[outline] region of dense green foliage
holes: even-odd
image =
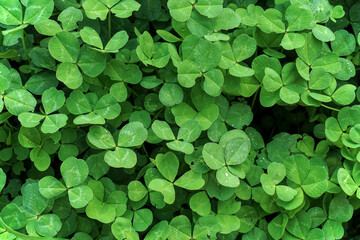
[[[59,239],[86,240],[143,239],[147,240],[264,239],[350,239],[357,234],[357,211],[360,207],[360,94],[356,73],[360,66],[360,3],[356,0],[272,0],[266,1],[246,0],[0,0],[0,160],[0,240],[54,240]]]

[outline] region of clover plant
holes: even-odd
[[[355,0],[119,0],[0,0],[0,240],[123,240],[203,240],[330,239],[359,239],[357,211],[360,207],[360,92],[356,73],[360,68],[360,2]]]

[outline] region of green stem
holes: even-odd
[[[139,95],[132,89],[126,84],[125,83],[126,88],[137,97],[139,97]]]
[[[152,123],[158,118],[160,114],[165,108],[165,106],[163,106],[156,114],[152,120]]]
[[[110,41],[111,38],[111,13],[109,9],[108,14],[108,37]]]
[[[30,66],[30,58],[26,47],[25,38],[25,32],[22,28],[22,43],[25,54],[27,58],[27,60]]]
[[[5,231],[10,233],[14,235],[19,239],[28,240],[67,240],[63,238],[49,237],[31,236],[24,234],[20,233],[12,229],[8,226],[5,223],[2,219],[1,217],[0,219],[0,223],[5,229]]]
[[[150,159],[150,157],[144,145],[142,145],[143,150],[145,154],[147,157],[148,158]]]
[[[41,107],[39,109],[40,113],[44,115],[45,117],[47,115],[43,110]]]
[[[6,162],[0,161],[0,166],[12,166],[13,168],[14,165]],[[1,203],[0,202],[0,204],[1,204]],[[5,205],[6,205],[6,204],[5,203]]]
[[[136,180],[138,180],[143,176],[145,175],[147,169],[154,167],[156,165],[152,162],[151,158],[149,158],[151,162],[146,165],[143,167],[142,168],[139,172],[136,178]]]
[[[25,38],[28,44],[31,45],[31,43],[27,33],[26,32],[25,30],[24,32]]]
[[[7,126],[12,130],[14,130],[14,126],[7,120],[5,122],[6,127]]]
[[[325,104],[321,104],[321,106],[331,110],[339,112],[340,110],[326,105]]]
[[[60,12],[56,11],[57,12],[54,11],[51,15],[51,17],[56,16],[60,14]]]
[[[253,109],[255,104],[256,99],[260,88],[255,92],[252,102],[251,109]]]

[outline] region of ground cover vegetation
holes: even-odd
[[[0,0],[0,183],[0,239],[58,240],[62,239],[85,240],[143,239],[147,240],[260,239],[357,239],[359,222],[357,211],[360,207],[360,93],[357,74],[360,64],[360,2],[353,0],[263,0]]]

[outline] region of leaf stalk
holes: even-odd
[[[22,41],[23,49],[25,53],[27,60],[30,66],[30,59],[26,45],[25,40],[25,33],[24,29],[20,30],[22,31]]]
[[[331,107],[324,104],[321,104],[321,106],[327,108],[327,109],[339,112],[340,110],[336,108]]]
[[[111,13],[109,8],[108,15],[108,37],[109,39],[108,40],[112,39],[111,38]]]

